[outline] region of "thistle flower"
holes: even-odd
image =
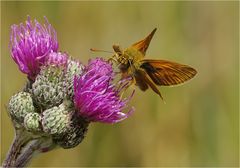
[[[29,15],[25,24],[16,25],[12,25],[11,29],[10,46],[11,54],[13,59],[17,64],[21,72],[27,74],[30,79],[34,80],[36,76],[40,70],[40,66],[44,64],[47,57],[49,53],[58,51],[58,44],[57,37],[56,33],[54,29],[48,22],[45,17],[45,24],[41,25],[37,20],[31,21]]]
[[[68,56],[64,53],[63,54],[59,52],[55,53],[53,52],[54,53],[50,53],[46,61],[45,65],[41,67],[41,70],[37,76],[32,86],[31,92],[37,104],[45,109],[48,108],[61,104],[63,100],[66,96],[67,91],[65,87],[65,75],[66,73]]]
[[[13,96],[9,103],[9,110],[16,130],[16,136],[7,158],[3,163],[3,167],[24,167],[36,152],[46,152],[54,149],[57,145],[65,149],[76,147],[83,140],[88,128],[89,122],[117,123],[127,118],[133,112],[134,108],[128,109],[126,113],[122,112],[128,107],[128,103],[131,97],[127,98],[122,98],[122,93],[127,86],[122,83],[112,84],[115,76],[112,65],[100,58],[90,60],[87,66],[83,66],[80,62],[73,60],[65,53],[58,52],[58,43],[55,31],[45,17],[45,24],[41,24],[35,20],[33,22],[29,16],[25,24],[15,25],[11,26],[10,48],[12,57],[18,66],[21,72],[27,74],[29,80],[23,91]]]
[[[24,92],[20,92],[16,94],[10,99],[8,107],[9,109],[10,114],[13,119],[20,124],[22,124],[25,116],[30,113],[36,112],[35,111],[35,107],[34,107],[32,98],[30,93]]]
[[[108,63],[101,58],[95,58],[97,59],[93,59],[89,61],[88,65],[87,70],[89,73],[88,75],[93,75],[95,74],[99,76],[103,76],[106,75],[110,77],[111,78],[113,78],[112,73],[113,73],[113,69],[111,65],[111,64]],[[96,72],[98,73],[95,73]]]
[[[67,91],[67,95],[72,101],[73,95],[73,91],[74,93],[73,89],[74,77],[76,76],[80,76],[82,73],[84,69],[84,67],[80,62],[70,59],[69,59],[67,63],[67,68],[65,76],[65,87]]]
[[[43,129],[43,131],[49,134],[56,136],[58,136],[66,132],[70,126],[73,110],[71,107],[71,102],[67,101],[58,106],[55,106],[46,110],[42,112],[42,117],[41,121]]]
[[[66,68],[68,60],[68,55],[66,53],[56,52],[52,52],[46,57],[46,61],[45,65],[61,66],[65,66]]]
[[[126,119],[133,110],[133,108],[126,113],[121,112],[127,107],[127,103],[130,101],[127,98],[123,99],[120,98],[121,91],[124,87],[118,89],[115,85],[111,84],[114,77],[112,66],[108,63],[102,59],[97,59],[89,61],[89,63],[85,70],[84,74],[80,77],[76,77],[74,81],[74,105],[77,110],[78,114],[84,118],[88,121],[97,122],[111,123],[115,123]]]
[[[66,149],[72,148],[76,146],[81,143],[84,138],[85,134],[87,133],[89,122],[86,121],[80,117],[76,115],[73,115],[71,119],[70,124],[65,132],[65,133],[60,136],[54,136],[54,142],[63,148]]]
[[[24,126],[26,129],[27,130],[31,132],[41,131],[39,130],[41,130],[40,126],[40,122],[41,118],[39,114],[37,113],[29,113],[25,116],[24,121]]]

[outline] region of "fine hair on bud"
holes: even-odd
[[[20,124],[23,124],[24,118],[27,114],[36,112],[35,111],[35,108],[33,102],[31,94],[26,92],[20,92],[11,97],[8,107],[10,115],[14,121],[15,121]]]

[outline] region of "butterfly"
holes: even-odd
[[[157,29],[155,28],[147,37],[133,44],[129,47],[123,50],[117,45],[113,45],[113,49],[115,53],[110,59],[117,63],[118,67],[120,70],[123,79],[126,78],[131,77],[131,81],[129,85],[134,84],[140,88],[140,90],[145,91],[150,88],[163,99],[163,98],[157,86],[168,86],[180,84],[185,82],[194,77],[198,73],[195,69],[189,66],[174,62],[166,60],[159,60],[149,59],[145,58],[146,52],[153,37]]]

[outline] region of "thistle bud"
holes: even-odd
[[[41,130],[40,126],[40,122],[41,118],[39,114],[37,113],[29,113],[25,116],[24,121],[24,125],[25,129],[32,132],[36,132]]]
[[[83,71],[84,67],[82,64],[76,61],[72,60],[69,59],[67,65],[67,69],[65,77],[66,82],[65,83],[66,88],[67,90],[67,94],[70,99],[72,99],[73,95],[73,89],[74,77],[77,76],[81,75]]]
[[[49,65],[42,68],[40,72],[37,76],[32,86],[32,93],[37,104],[43,108],[46,109],[61,104],[63,100],[66,95],[66,90],[64,87],[64,78],[65,70],[63,66],[53,66]]]
[[[33,106],[33,101],[30,93],[24,92],[20,92],[16,94],[10,99],[9,106],[9,111],[11,116],[17,123],[22,124],[24,120],[24,118],[27,114],[32,113],[35,111],[34,104]]]
[[[70,126],[71,122],[72,113],[72,109],[69,106],[68,102],[63,102],[61,105],[53,107],[42,112],[42,123],[43,131],[54,136],[59,136],[66,132]]]
[[[67,149],[72,148],[76,146],[81,143],[84,138],[85,135],[87,131],[87,129],[89,122],[88,122],[83,119],[73,115],[72,120],[70,127],[67,129],[66,133],[61,136],[57,137],[54,138],[55,143],[56,143],[62,147],[62,148]]]

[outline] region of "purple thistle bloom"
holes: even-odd
[[[51,52],[46,58],[46,63],[44,64],[50,65],[63,66],[67,66],[68,59],[68,55],[66,53],[56,52]]]
[[[129,102],[130,98],[121,99],[120,96],[121,90],[125,87],[116,87],[112,82],[114,75],[111,65],[102,59],[94,59],[96,60],[91,60],[85,70],[85,73],[79,77],[75,77],[74,82],[74,104],[76,108],[79,115],[85,118],[86,120],[94,122],[115,123],[121,121],[125,119],[133,112],[133,108],[126,113],[121,112],[127,107],[127,103]]]
[[[12,25],[11,27],[10,48],[12,57],[14,61],[18,64],[19,68],[23,73],[27,74],[30,79],[34,79],[40,70],[40,66],[45,63],[46,57],[49,53],[58,51],[58,45],[57,36],[55,31],[52,26],[48,22],[45,16],[45,24],[41,25],[37,20],[32,21],[28,15],[28,19],[25,24],[25,25],[21,23],[20,25]]]
[[[101,58],[95,58],[97,59],[90,60],[88,64],[88,71],[92,71],[93,69],[94,74],[97,70],[98,71],[98,75],[100,76],[105,75],[110,75],[114,72],[113,71],[111,64],[109,64]]]

